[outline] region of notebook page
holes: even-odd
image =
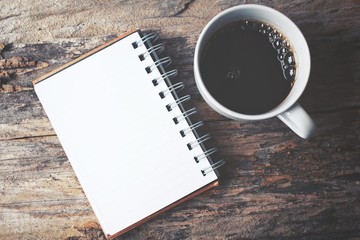
[[[154,63],[150,57],[141,62],[138,55],[147,51],[143,44],[134,50],[131,43],[140,40],[140,35],[136,32],[41,82],[35,85],[36,92],[55,130],[77,176],[105,232],[112,235],[191,193],[217,179],[215,173],[211,172],[204,177],[200,171],[210,166],[206,159],[196,163],[193,157],[203,153],[200,147],[189,150],[186,144],[195,140],[195,134],[191,133],[182,138],[179,131],[188,127],[186,120],[174,125],[172,118],[181,115],[180,109],[176,107],[169,113],[165,106],[175,100],[170,93],[162,100],[158,93],[168,87],[163,81],[155,88],[151,81],[161,75],[156,68],[149,75],[144,69]]]

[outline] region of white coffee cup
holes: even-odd
[[[197,86],[203,98],[214,110],[223,115],[232,119],[239,120],[261,120],[276,116],[286,124],[291,129],[302,138],[308,138],[314,134],[316,127],[312,119],[297,102],[304,90],[308,81],[311,63],[309,49],[306,41],[303,35],[296,25],[287,17],[281,13],[271,8],[262,5],[246,4],[230,8],[222,12],[213,18],[205,27],[200,35],[196,46],[194,60],[194,73]],[[201,75],[200,69],[201,54],[210,36],[219,29],[230,23],[245,19],[257,20],[272,26],[284,34],[291,45],[294,51],[296,62],[296,78],[293,86],[289,94],[283,102],[270,111],[260,114],[252,115],[244,114],[230,110],[218,102],[209,92],[204,84],[204,80]]]

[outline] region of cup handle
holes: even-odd
[[[297,103],[296,103],[286,111],[278,115],[277,117],[282,121],[292,130],[301,137],[305,139],[307,139],[312,136],[315,132],[316,130],[316,126],[312,119],[310,117],[302,107]]]

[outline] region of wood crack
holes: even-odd
[[[360,106],[350,106],[348,107],[339,108],[333,109],[328,109],[312,111],[307,111],[310,115],[327,114],[339,113],[344,112],[360,111]],[[233,121],[232,119],[223,117],[222,119],[216,119],[202,120],[206,123],[207,122],[211,123],[220,122]],[[246,121],[245,119],[244,121]]]
[[[13,57],[2,59],[0,59],[0,92],[10,93],[15,92],[28,91],[32,91],[33,89],[32,87],[28,87],[9,83],[19,75],[23,75],[43,68],[46,68],[50,65],[46,62],[33,60],[26,57],[20,56],[13,56]],[[0,57],[3,58],[3,53],[11,48],[11,44],[5,44],[0,42]]]
[[[22,14],[18,13],[20,14],[13,14],[6,16],[2,18],[0,18],[0,21],[5,20],[16,17],[20,16]]]
[[[320,110],[309,112],[311,114],[324,114],[346,112],[352,111],[356,111],[360,110],[360,106],[349,106],[347,107],[340,108],[334,109],[328,109]]]
[[[0,141],[5,141],[18,140],[22,140],[33,139],[40,138],[51,137],[55,137],[58,135],[54,134],[44,134],[46,135],[42,135],[28,136],[15,137],[9,138],[4,138],[0,139]]]
[[[189,8],[190,4],[192,4],[194,1],[195,0],[191,0],[189,1],[186,3],[185,3],[183,8],[178,11],[178,12],[173,15],[176,16],[177,16],[183,13],[184,12]]]

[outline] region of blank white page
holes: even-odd
[[[203,152],[200,146],[191,150],[187,149],[187,143],[197,140],[192,132],[182,138],[179,131],[189,127],[186,121],[175,124],[172,118],[182,114],[178,106],[169,112],[165,106],[175,101],[171,93],[162,100],[158,93],[168,87],[163,80],[156,88],[151,81],[161,75],[156,67],[149,75],[144,68],[155,63],[149,56],[141,62],[138,55],[147,51],[143,44],[134,50],[132,43],[141,40],[139,33],[135,32],[96,53],[35,84],[35,90],[57,134],[71,164],[94,210],[105,233],[112,235],[158,211],[217,179],[216,173],[210,172],[205,176],[200,172],[211,165],[207,159],[196,163],[193,158]]]

